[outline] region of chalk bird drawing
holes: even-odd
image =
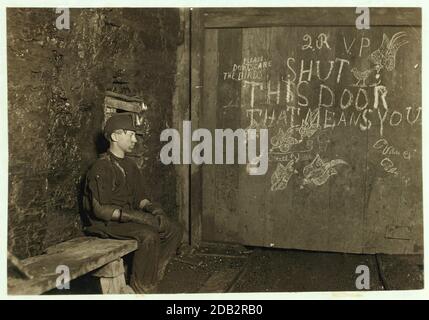
[[[311,138],[320,128],[320,126],[316,123],[310,123],[307,121],[303,121],[301,126],[298,131],[301,136],[301,140],[304,138]]]
[[[309,123],[304,120],[300,126],[296,126],[289,128],[285,133],[280,127],[276,135],[271,138],[272,147],[270,151],[272,151],[275,149],[279,149],[281,153],[288,153],[292,146],[302,143],[304,140],[304,138],[311,138],[320,128],[319,124],[313,123]],[[307,146],[311,148],[305,151],[309,151],[313,148],[309,140],[307,141]]]
[[[327,182],[330,177],[338,173],[334,167],[341,164],[347,165],[348,163],[341,159],[337,159],[325,162],[321,159],[319,154],[317,154],[313,161],[308,165],[304,167],[303,172],[304,177],[303,181],[303,185],[309,184],[313,184],[317,186],[320,186]]]
[[[371,69],[370,69],[362,71],[357,70],[355,67],[351,69],[351,71],[354,77],[358,80],[353,86],[366,87],[366,86],[365,82],[366,80],[373,70]]]
[[[394,34],[390,40],[386,34],[383,34],[383,38],[382,43],[378,49],[371,53],[370,59],[376,66],[377,72],[383,68],[384,68],[388,71],[391,71],[395,69],[396,58],[396,54],[399,48],[404,45],[408,43],[408,41],[404,39],[406,33],[402,31]]]
[[[278,163],[276,169],[272,175],[271,178],[271,191],[275,191],[284,190],[287,186],[290,179],[292,175],[298,173],[295,169],[294,167],[295,161],[291,160],[287,163],[286,167],[280,163]]]
[[[288,152],[293,145],[298,144],[303,141],[292,136],[293,132],[299,128],[296,127],[290,127],[285,133],[280,127],[277,134],[271,138],[271,143],[273,146],[272,150],[277,148],[283,153],[284,153]]]

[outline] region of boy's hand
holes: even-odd
[[[159,227],[159,221],[156,217],[151,214],[146,213],[141,211],[133,211],[135,210],[125,211],[123,209],[122,213],[121,222],[132,222],[149,225],[157,229],[158,231]]]

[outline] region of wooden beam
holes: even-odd
[[[121,94],[110,91],[106,91],[106,96],[108,96],[116,98],[120,100],[131,102],[143,103],[143,100],[139,98],[135,97],[131,97],[126,95]]]
[[[355,12],[355,7],[333,7],[329,8],[319,7],[278,7],[274,8],[213,8],[201,9],[204,22],[204,28],[229,28],[287,26],[346,26],[355,27],[355,21],[358,16]],[[370,8],[370,26],[398,26],[421,27],[421,8]]]
[[[191,12],[191,120],[193,128],[198,128],[200,124],[200,119],[202,92],[202,68],[204,35],[204,31],[202,27],[201,14],[201,9],[193,9]],[[191,195],[190,200],[190,220],[191,246],[198,246],[201,240],[202,234],[201,226],[202,200],[202,194],[201,190],[202,182],[202,177],[201,166],[193,164],[191,165],[190,184]]]
[[[125,273],[125,271],[123,263],[123,259],[119,258],[119,259],[113,261],[95,271],[94,271],[92,275],[96,277],[113,278],[117,277]]]
[[[102,294],[116,294],[127,293],[129,289],[126,284],[125,279],[125,272],[123,264],[123,259],[119,259],[111,262],[93,273],[92,275],[99,278]]]
[[[178,129],[180,133],[183,132],[183,120],[190,120],[190,51],[190,9],[180,8],[179,10],[180,14],[181,28],[183,28],[183,41],[178,48],[176,61],[177,67],[177,72],[175,80],[176,86],[173,98],[173,127]],[[185,232],[182,241],[184,243],[190,244],[190,238],[189,234],[190,228],[190,218],[189,220],[190,205],[189,201],[190,197],[189,183],[190,177],[190,165],[181,164],[174,166],[176,173],[176,197],[178,205],[178,213],[179,219],[183,224],[185,228]]]
[[[118,98],[106,96],[104,102],[105,106],[109,108],[119,109],[131,112],[138,113],[139,113],[145,110],[143,107],[142,103],[126,101],[118,99]]]

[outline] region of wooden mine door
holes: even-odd
[[[192,217],[194,232],[204,241],[230,242],[257,246],[362,253],[422,253],[423,234],[422,228],[421,113],[421,21],[419,9],[370,9],[370,29],[357,29],[355,8],[277,8],[273,9],[201,9],[192,11],[192,126],[210,129],[214,138],[214,129],[269,129],[269,165],[266,175],[249,175],[245,165],[204,165],[193,169],[193,183],[201,188],[201,203],[193,206]],[[199,235],[195,228],[201,228]]]

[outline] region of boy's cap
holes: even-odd
[[[135,127],[132,115],[128,113],[121,113],[119,114],[115,114],[110,117],[106,122],[105,126],[104,127],[104,136],[108,139],[112,133],[116,130],[120,129],[133,131],[137,132],[137,128]]]

